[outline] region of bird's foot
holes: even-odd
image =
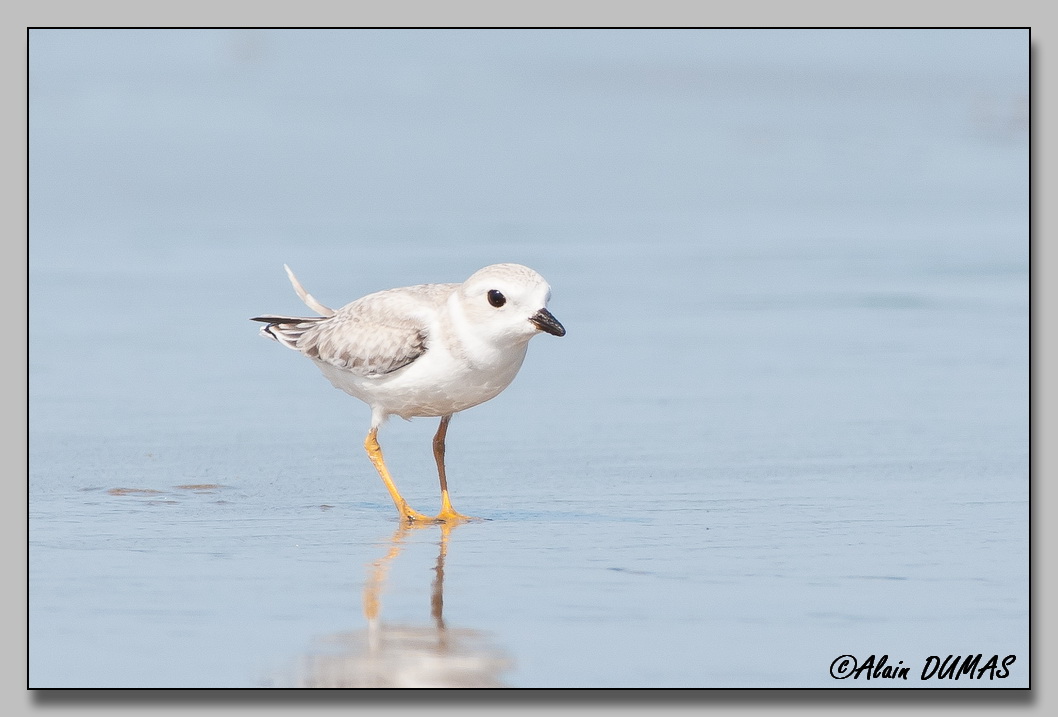
[[[485,519],[461,514],[451,509],[443,509],[433,520],[437,523],[458,523],[484,520]]]
[[[412,509],[411,509],[406,503],[398,508],[403,522],[408,523],[420,523],[418,524],[435,522],[435,519]]]
[[[437,516],[429,516],[416,511],[405,505],[400,510],[401,521],[406,524],[416,526],[446,524],[450,525],[475,521],[482,521],[485,519],[464,515],[453,510],[442,510]]]

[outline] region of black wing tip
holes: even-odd
[[[297,317],[274,315],[261,315],[248,320],[272,324],[288,324],[315,323],[326,317]]]

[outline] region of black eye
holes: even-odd
[[[490,290],[487,295],[488,301],[494,307],[498,308],[503,306],[506,302],[505,296],[499,290]]]

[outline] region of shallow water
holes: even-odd
[[[135,32],[33,32],[30,45],[30,687],[464,686],[569,687],[681,687],[1028,686],[1028,201],[1025,33],[902,35],[682,33],[599,34]],[[449,480],[456,509],[488,521],[404,531],[362,448],[369,410],[331,387],[307,360],[257,336],[251,315],[300,310],[281,268],[287,262],[323,304],[339,305],[378,288],[459,279],[496,260],[527,263],[549,279],[566,338],[536,337],[518,379],[497,399],[455,417],[448,435]],[[430,441],[436,422],[392,420],[379,437],[398,484],[417,510],[434,511],[438,501]],[[1016,655],[1007,679],[918,679],[929,656]],[[912,666],[908,681],[831,678],[831,662],[845,654]]]

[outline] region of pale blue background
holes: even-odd
[[[1028,685],[1028,31],[249,31],[45,31],[30,32],[30,686],[39,687],[299,685],[322,654],[362,677],[341,655],[365,626],[361,596],[377,561],[393,551],[394,510],[361,449],[368,409],[331,388],[308,361],[257,336],[251,315],[300,310],[281,269],[288,262],[313,294],[332,306],[391,285],[460,280],[487,263],[515,260],[537,268],[553,285],[552,308],[570,334],[535,338],[519,378],[500,398],[457,417],[449,434],[450,481],[457,509],[493,519],[454,530],[445,548],[444,615],[452,640],[463,629],[471,662],[433,651],[432,660],[512,686],[841,687],[870,684],[828,676],[835,656],[885,654],[918,670],[930,654],[1017,654],[1011,677],[982,686]],[[428,632],[439,530],[411,533],[385,573],[382,619]],[[429,421],[392,422],[380,436],[400,485],[420,511],[436,507]],[[420,679],[399,650],[383,672]]]

